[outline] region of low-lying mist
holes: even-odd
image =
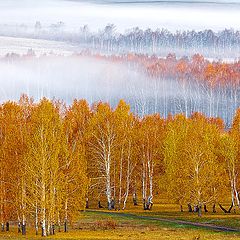
[[[34,58],[18,61],[18,60],[9,62],[3,61],[0,64],[1,94],[1,101],[12,99],[18,99],[21,94],[25,93],[37,100],[43,97],[62,99],[68,103],[72,101],[75,98],[85,98],[90,102],[101,99],[104,100],[110,100],[110,96],[116,95],[120,96],[127,79],[133,78],[134,74],[129,72],[122,66],[110,65],[109,63],[101,62],[86,58],[60,57],[48,57],[46,58]]]
[[[18,60],[6,60],[0,61],[1,96],[0,98],[1,102],[8,100],[17,100],[23,92],[37,100],[43,97],[62,99],[67,103],[71,103],[74,98],[82,98],[86,99],[91,103],[101,100],[109,102],[113,104],[121,99],[142,98],[140,97],[149,98],[153,93],[153,88],[155,84],[147,79],[147,76],[136,69],[131,68],[126,65],[118,63],[112,63],[108,61],[96,60],[86,57],[65,57],[60,56],[56,57],[34,57]],[[170,94],[174,95],[173,89],[169,84],[167,91]]]
[[[59,56],[51,56],[33,57],[26,56],[17,59],[7,58],[3,58],[0,62],[0,101],[18,100],[23,93],[33,98],[37,101],[44,97],[62,100],[67,104],[71,104],[74,99],[85,99],[91,104],[97,101],[102,101],[107,102],[114,108],[120,99],[124,99],[131,106],[131,110],[140,116],[147,114],[159,113],[165,118],[170,114],[182,113],[189,117],[193,112],[200,112],[205,114],[210,117],[221,117],[225,122],[228,127],[231,124],[232,118],[236,109],[239,105],[239,93],[233,90],[217,88],[213,90],[194,80],[190,80],[184,84],[174,78],[154,77],[149,76],[140,66],[133,64],[110,61],[95,57],[81,56],[71,56],[67,57]]]
[[[127,64],[117,63],[85,57],[65,57],[60,56],[56,57],[32,57],[19,60],[4,60],[0,61],[0,79],[1,83],[0,92],[1,92],[0,99],[1,102],[9,100],[18,100],[20,95],[24,93],[32,97],[37,101],[43,97],[54,98],[62,100],[69,105],[75,98],[79,99],[83,98],[87,100],[90,104],[96,101],[104,101],[109,102],[114,107],[120,99],[123,99],[131,105],[132,110],[141,115],[158,112],[167,115],[166,110],[160,106],[164,101],[160,100],[166,98],[171,99],[176,98],[180,98],[182,94],[177,82],[164,80],[154,80],[149,78],[146,74],[136,67],[131,66],[127,66]]]

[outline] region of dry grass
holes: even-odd
[[[67,233],[57,233],[55,236],[47,237],[47,239],[91,239],[95,240],[100,239],[107,239],[111,240],[120,239],[147,239],[172,240],[210,240],[208,239],[215,240],[235,240],[240,239],[240,235],[217,233],[211,233],[203,231],[195,230],[191,229],[186,231],[185,229],[179,229],[163,228],[158,230],[152,231],[146,228],[140,230],[139,229],[135,230],[126,230],[122,229],[108,230],[99,230],[95,231],[85,230],[73,230]],[[33,232],[29,233],[26,238],[20,236],[12,232],[7,234],[0,233],[0,239],[40,239],[40,236],[36,237]]]
[[[150,221],[145,219],[143,220],[136,218],[126,216],[122,216],[115,214],[111,216],[100,211],[98,212],[82,212],[80,216],[79,221],[72,226],[71,227],[68,233],[56,232],[56,235],[47,237],[47,239],[109,239],[113,240],[118,239],[129,239],[127,240],[136,239],[181,240],[235,240],[240,239],[240,234],[216,232],[209,230],[174,224],[170,224],[165,222]],[[236,226],[240,225],[239,223],[239,214],[224,214],[219,211],[215,214],[210,213],[204,214],[202,218],[198,218],[196,214],[192,214],[187,212],[182,213],[178,210],[178,206],[172,205],[160,205],[154,205],[153,211],[145,211],[141,210],[141,205],[135,208],[131,207],[131,209],[124,212],[131,213],[145,215],[179,219],[190,221],[209,222],[213,224],[219,223],[219,225]],[[4,233],[0,232],[0,239],[40,239],[42,236],[35,236],[33,228],[32,230],[27,229],[27,238],[17,234],[17,228],[11,228],[9,233]]]
[[[117,225],[118,225],[117,221],[116,221],[112,219],[107,219],[105,220],[100,220],[96,221],[93,225],[93,229],[96,230],[111,230],[116,229]]]

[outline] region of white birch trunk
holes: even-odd
[[[122,192],[122,173],[123,169],[122,171],[123,165],[122,167],[123,163],[123,148],[122,148],[120,161],[120,165],[119,178],[119,199],[118,201],[119,209],[121,208],[121,204]]]
[[[126,205],[129,193],[130,179],[130,154],[129,152],[128,159],[128,163],[127,172],[126,187],[126,191],[124,200],[123,205],[123,211],[126,207]],[[129,150],[130,152],[130,149]]]
[[[41,215],[42,229],[42,236],[46,236],[47,235],[46,226],[46,196],[45,183],[42,184],[42,189],[41,204],[41,213],[42,211]]]
[[[36,201],[35,210],[35,227],[36,235],[38,235],[38,206]]]
[[[111,171],[111,154],[110,139],[109,139],[107,156],[106,157],[105,162],[106,178],[106,193],[108,204],[108,209],[111,210],[112,191],[111,190],[111,177],[110,173],[111,175],[110,169]]]

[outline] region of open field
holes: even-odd
[[[205,213],[202,218],[198,218],[197,215],[184,212],[177,212],[175,206],[171,205],[165,206],[165,210],[163,212],[163,205],[156,205],[153,211],[143,212],[140,207],[126,211],[113,211],[111,212],[91,210],[85,212],[81,212],[78,222],[71,226],[68,233],[59,232],[57,231],[56,235],[47,237],[49,239],[180,239],[184,240],[193,239],[240,239],[240,233],[234,232],[224,232],[205,228],[200,226],[198,227],[185,224],[180,224],[172,222],[167,222],[155,220],[152,218],[180,219],[186,221],[199,222],[214,225],[230,227],[240,231],[239,215],[235,214],[223,214],[219,211],[217,214]],[[17,228],[11,228],[9,233],[0,233],[0,239],[37,239],[42,237],[40,236],[36,237],[33,230],[27,231],[27,236],[23,237],[17,234]],[[144,218],[140,218],[144,215],[149,217]]]
[[[0,36],[0,55],[1,57],[7,54],[8,53],[14,53],[22,55],[27,53],[29,49],[32,49],[35,53],[38,56],[42,54],[50,54],[48,53],[55,54],[63,55],[67,56],[72,54],[81,50],[80,47],[75,46],[65,42],[50,40],[34,39],[28,38],[10,37]]]

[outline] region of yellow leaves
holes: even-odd
[[[4,213],[6,218],[12,217],[16,214],[16,210],[19,206],[18,189],[20,184],[20,180],[23,174],[22,168],[23,164],[23,155],[25,151],[25,137],[26,131],[24,122],[23,107],[13,102],[7,102],[2,104],[0,108],[0,167],[1,171],[0,176],[0,180],[4,185],[4,189],[1,189],[0,195],[4,196],[4,200],[0,203],[2,208],[4,204],[5,211]],[[6,195],[2,193],[6,191]]]
[[[79,209],[84,209],[85,205],[85,200],[87,189],[89,185],[89,180],[86,175],[87,169],[87,158],[86,154],[87,138],[86,134],[91,116],[90,108],[85,100],[74,100],[73,104],[67,110],[63,123],[64,127],[64,131],[63,138],[65,142],[65,153],[61,157],[61,171],[63,175],[63,180],[62,193],[64,201],[68,202],[68,206],[67,216],[71,218],[78,216]]]
[[[64,119],[64,123],[65,131],[71,131],[67,133],[70,134],[71,137],[77,137],[77,135],[79,135],[78,137],[83,134],[83,131],[86,131],[87,126],[92,114],[91,113],[88,103],[87,104],[86,100],[78,100],[80,101],[74,100],[73,104],[67,109],[66,115]]]
[[[188,170],[189,164],[187,160],[186,162],[185,155],[185,147],[187,138],[188,124],[188,120],[182,115],[176,115],[172,120],[167,123],[166,130],[166,134],[164,140],[164,160],[165,178],[167,179],[166,188],[168,195],[173,199],[179,201],[187,201],[187,194],[189,194],[189,188],[188,190],[189,182]]]
[[[182,195],[181,203],[183,201],[188,202],[195,201],[196,205],[199,202],[205,202],[210,201],[211,197],[212,197],[211,192],[213,188],[217,188],[217,180],[218,172],[221,173],[220,169],[217,166],[217,153],[216,149],[218,146],[220,134],[219,127],[214,123],[202,115],[197,113],[188,119],[180,115],[173,118],[173,120],[168,122],[166,136],[164,143],[164,148],[166,177],[170,179],[174,179],[168,190],[173,198],[179,199]]]
[[[28,97],[23,96],[19,103],[8,102],[0,106],[0,153],[1,179],[8,180],[9,193],[5,196],[14,202],[15,213],[21,212],[21,202],[26,202],[29,214],[33,212],[36,204],[40,212],[43,206],[52,221],[58,214],[62,220],[64,215],[72,219],[77,216],[78,210],[84,208],[86,195],[89,189],[90,179],[92,184],[94,200],[98,200],[108,190],[108,201],[114,197],[120,206],[126,203],[128,196],[145,192],[142,196],[146,198],[156,194],[156,184],[164,184],[169,196],[177,202],[200,204],[217,200],[227,179],[225,168],[229,165],[234,166],[232,172],[239,171],[239,142],[240,137],[239,124],[239,111],[236,116],[231,131],[223,133],[222,120],[207,118],[198,112],[187,118],[183,115],[170,116],[167,120],[161,118],[158,114],[150,115],[140,118],[131,113],[130,108],[122,99],[114,110],[108,103],[96,103],[91,109],[85,100],[74,101],[72,105],[66,108],[59,102],[54,102],[44,99],[35,105]],[[11,180],[14,184],[10,188]],[[236,184],[240,183],[237,178]],[[67,209],[63,207],[67,204]],[[18,192],[15,196],[14,191]]]
[[[108,104],[99,102],[101,103],[99,103],[94,105],[93,108],[93,116],[90,121],[89,126],[88,132],[90,138],[94,138],[96,139],[100,136],[98,135],[102,136],[105,140],[108,138],[108,135],[112,135],[111,138],[111,140],[114,136],[114,131],[115,125],[113,124],[114,120],[113,118],[114,116],[111,108]]]
[[[239,138],[240,134],[240,110],[239,108],[236,112],[235,117],[234,116],[232,127],[230,133],[233,135],[235,135],[235,137]]]
[[[126,104],[124,100],[120,100],[116,108],[115,112],[116,116],[118,113],[119,115],[124,117],[125,116],[130,114],[130,105]]]

